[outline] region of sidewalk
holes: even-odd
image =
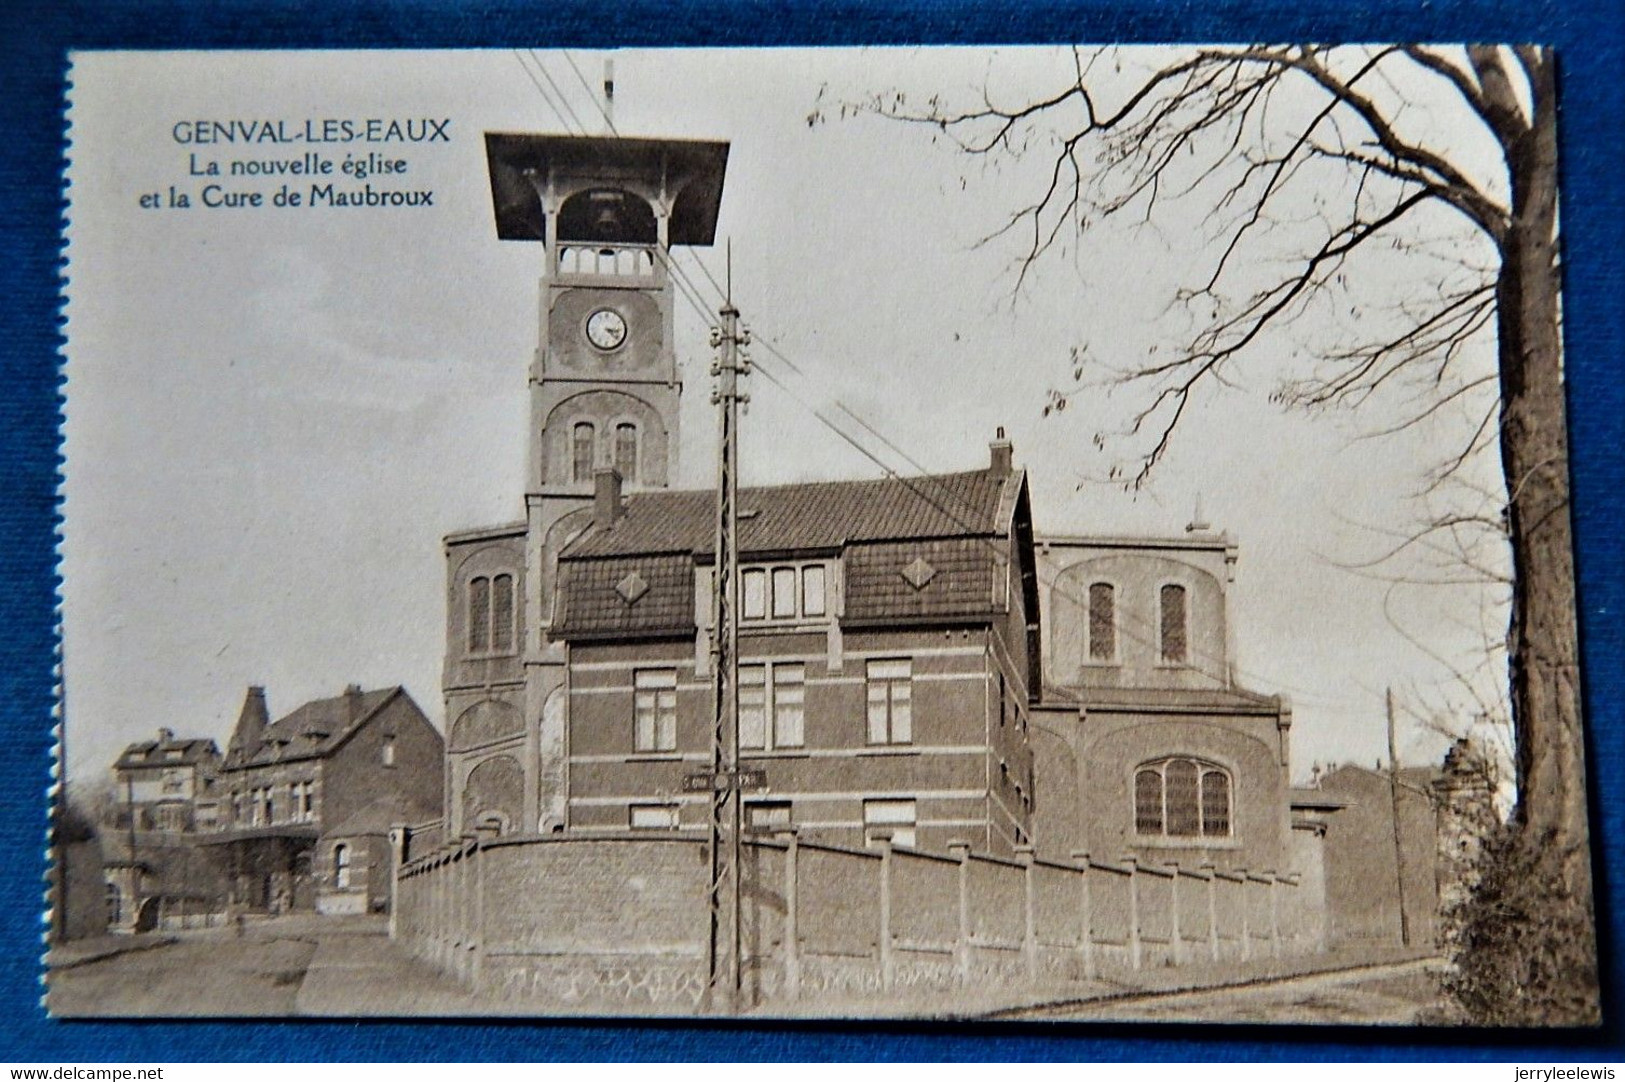
[[[147,932],[125,935],[106,934],[84,939],[77,939],[55,944],[47,952],[47,967],[58,972],[124,954],[164,947],[177,942],[176,936],[167,933]]]
[[[465,987],[414,960],[387,937],[387,922],[380,918],[349,918],[313,917],[308,932],[318,943],[296,997],[296,1014],[307,1016],[340,1017],[416,1016],[420,1018],[461,1016],[479,1012],[479,1006]]]

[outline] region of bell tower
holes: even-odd
[[[665,488],[678,470],[680,382],[674,340],[674,288],[667,259],[671,246],[713,244],[729,146],[726,142],[518,133],[486,133],[485,143],[497,234],[501,240],[537,244],[542,254],[537,347],[528,369],[530,420],[526,473],[523,592],[520,631],[526,729],[523,830],[556,830],[569,821],[563,759],[565,710],[563,648],[547,641],[557,553],[590,522],[596,472],[613,467],[626,490]]]

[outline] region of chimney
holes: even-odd
[[[346,701],[346,713],[349,721],[354,722],[360,717],[361,707],[362,689],[359,684],[352,683],[345,688],[344,697]]]
[[[623,510],[621,493],[622,479],[618,471],[612,467],[598,467],[594,472],[595,490],[594,488],[593,523],[599,528],[606,528],[616,522],[622,516]]]
[[[168,745],[174,743],[174,733],[172,729],[166,728],[160,728],[158,731],[158,743],[161,745]]]
[[[1007,474],[1013,471],[1013,450],[1011,442],[1006,438],[1006,433],[1003,426],[999,426],[996,430],[996,439],[990,443],[990,468],[993,473]]]
[[[241,711],[228,745],[228,756],[239,754],[251,754],[259,747],[269,720],[265,688],[261,686],[249,686]]]

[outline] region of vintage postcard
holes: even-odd
[[[407,52],[80,52],[70,58],[61,786],[57,791],[47,1006],[57,1017],[515,1015],[1020,1019],[1577,1026],[1598,1020],[1562,374],[1555,59],[1544,47],[1431,45]]]

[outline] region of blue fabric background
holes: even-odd
[[[0,221],[0,552],[0,732],[11,751],[0,762],[0,848],[11,874],[0,878],[0,1061],[682,1059],[1133,1060],[1368,1059],[1619,1059],[1624,1048],[1618,1005],[1625,796],[1621,783],[1625,588],[1625,492],[1622,488],[1620,353],[1625,348],[1621,123],[1625,121],[1625,12],[1618,0],[1561,4],[1548,0],[1300,0],[1289,6],[1254,0],[1055,0],[723,3],[700,0],[555,0],[547,4],[397,0],[368,8],[329,0],[259,0],[253,4],[77,0],[41,8],[0,1]],[[795,1025],[226,1022],[112,1024],[49,1021],[39,1004],[44,835],[53,702],[60,249],[66,49],[713,45],[1083,41],[1175,40],[1540,41],[1561,50],[1566,315],[1582,623],[1608,1027],[1583,1036],[1231,1027],[1004,1025]]]

